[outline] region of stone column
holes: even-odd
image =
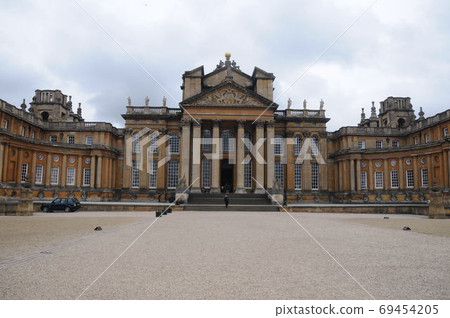
[[[102,158],[103,157],[99,156],[97,158],[96,176],[96,184],[97,188],[101,188],[102,186]]]
[[[414,189],[419,189],[419,181],[421,177],[420,175],[420,171],[418,168],[418,160],[417,156],[413,156],[413,164],[414,182]]]
[[[383,173],[384,177],[383,178],[384,190],[390,189],[391,183],[390,185],[391,180],[389,170],[389,165],[390,163],[388,159],[384,159],[386,160],[383,160]]]
[[[63,154],[62,158],[61,173],[61,183],[60,181],[61,186],[65,186],[66,185],[67,165],[67,158],[66,154]]]
[[[399,178],[399,189],[404,189],[405,187],[405,181],[406,175],[403,170],[403,158],[398,158],[398,162]]]
[[[95,183],[96,174],[95,157],[96,159],[95,155],[92,155],[91,157],[90,166],[91,170],[90,187],[93,188],[96,186]]]
[[[3,142],[2,142],[0,142],[0,184],[3,180],[3,172],[4,166],[3,168],[4,161],[5,152],[4,154],[5,149],[4,144]]]
[[[355,187],[355,161],[354,159],[350,159],[350,189],[353,193],[354,192],[356,188]]]
[[[23,151],[21,148],[18,148],[17,161],[16,170],[15,172],[16,176],[15,180],[19,186],[21,183],[21,174]]]
[[[448,188],[449,186],[449,169],[448,165],[449,165],[448,151],[446,150],[444,150],[442,154],[443,160],[443,183],[442,185],[444,188]]]
[[[200,193],[201,181],[200,177],[201,157],[201,142],[200,144],[201,136],[201,123],[199,119],[197,122],[193,122],[193,139],[194,147],[193,151],[192,172],[192,181],[191,179],[192,187],[192,192]]]
[[[213,130],[212,135],[213,139],[212,150],[212,177],[211,192],[220,193],[220,157],[221,159],[220,152],[221,154],[220,145],[220,120],[213,120]]]
[[[34,150],[32,156],[31,168],[30,166],[28,174],[29,178],[31,184],[35,184],[36,163],[37,159],[37,154]]]
[[[295,172],[294,166],[296,157],[294,155],[293,134],[294,135],[292,132],[287,132],[286,135],[287,140],[286,141],[285,145],[286,145],[284,149],[285,149],[286,153],[284,153],[286,165],[286,189],[289,190],[295,190],[295,182],[294,178]]]
[[[359,191],[361,190],[361,166],[360,159],[356,159],[356,190]]]
[[[238,120],[238,127],[236,147],[236,156],[237,158],[236,163],[236,167],[237,171],[236,174],[237,178],[236,189],[236,193],[245,193],[244,186],[244,168],[245,166],[243,162],[245,157],[245,151],[243,139],[245,135],[245,120]]]
[[[9,181],[5,179],[7,179],[8,159],[9,146],[5,143],[1,143],[2,149],[1,157],[0,160],[2,161],[2,165],[0,167],[1,172],[0,173],[0,182],[5,182]]]
[[[190,163],[191,145],[190,131],[191,129],[191,122],[188,118],[183,118],[181,122],[182,127],[181,156],[181,178],[185,178],[187,186],[191,184],[192,180],[190,180],[190,169],[191,161]]]
[[[255,160],[256,172],[256,181],[257,181],[255,185],[256,188],[255,193],[265,193],[264,184],[265,175],[264,174],[265,166],[265,162],[258,162],[258,160]],[[257,121],[256,124],[256,136],[255,143],[257,144],[259,140],[263,139],[264,137],[264,122],[262,121]],[[258,151],[262,158],[265,158],[264,143],[261,143],[263,144],[259,147]]]
[[[345,174],[344,175],[342,160],[338,160],[340,161],[337,161],[337,165],[338,179],[338,191],[343,191],[343,178]]]
[[[432,160],[433,162],[433,155],[429,155],[426,157],[427,163],[426,161],[426,166],[428,170],[428,188],[430,188],[434,186],[434,181],[435,177],[434,174]]]
[[[45,184],[46,186],[50,186],[51,182],[51,175],[52,159],[52,155],[51,153],[47,153],[47,161],[46,165],[45,180]]]
[[[75,183],[77,187],[81,187],[83,184],[82,176],[83,176],[82,172],[83,172],[82,164],[82,160],[83,160],[81,155],[79,155],[77,159],[77,164],[76,177],[76,181]]]
[[[275,163],[274,146],[273,141],[274,143],[274,122],[272,121],[268,121],[267,124],[267,129],[266,127],[267,135],[266,133],[267,139],[266,143],[267,145],[267,155],[266,159],[267,163],[266,167],[267,183],[267,189],[270,190],[273,188],[274,180],[274,167]],[[284,189],[284,185],[280,185],[283,187]],[[287,154],[282,154],[285,155]]]

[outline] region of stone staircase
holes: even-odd
[[[274,212],[278,211],[278,207],[276,205],[272,205],[270,201],[265,194],[244,194],[232,193],[228,194],[229,198],[229,205],[226,209],[224,202],[224,194],[220,193],[191,193],[189,196],[188,203],[184,205],[184,210],[193,211],[255,211]]]

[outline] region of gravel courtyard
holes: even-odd
[[[252,212],[175,212],[156,220],[154,212],[79,212],[71,214],[58,213],[50,214],[37,213],[32,217],[0,217],[0,299],[76,299],[83,293],[80,299],[372,299],[450,299],[450,220],[430,220],[423,216],[403,215],[390,215],[390,219],[383,219],[383,215],[291,213],[292,217],[286,213]],[[146,232],[124,253],[126,248],[147,228]],[[123,254],[98,280],[93,281]],[[402,231],[403,226],[410,226],[413,231]],[[92,229],[100,225],[104,230],[96,232]]]

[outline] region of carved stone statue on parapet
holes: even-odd
[[[321,98],[320,105],[320,110],[323,110],[324,104],[323,98],[322,100]]]
[[[162,100],[163,104],[163,107],[166,107],[167,101],[167,99],[164,95]]]
[[[306,109],[307,107],[307,101],[308,100],[304,99],[303,104],[303,108]]]
[[[149,106],[149,98],[150,97],[146,96],[144,102],[145,100],[145,106]]]
[[[131,98],[132,97],[128,97],[127,100],[128,106],[131,106],[132,103]]]
[[[287,109],[290,109],[292,104],[292,100],[289,98],[287,102]]]

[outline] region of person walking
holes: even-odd
[[[229,203],[229,199],[228,194],[225,194],[224,200],[225,204],[226,209],[227,208]]]

